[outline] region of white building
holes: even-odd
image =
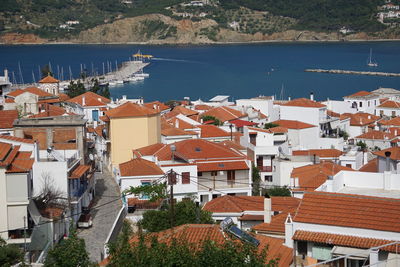
[[[393,117],[400,116],[400,102],[392,101],[393,100],[388,100],[376,107],[376,115],[383,116]]]
[[[344,101],[351,103],[351,107],[357,110],[357,112],[363,112],[373,114],[375,114],[375,107],[379,105],[379,95],[375,94],[371,92],[364,91],[360,91],[358,92],[353,94],[349,96],[344,96]]]

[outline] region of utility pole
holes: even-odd
[[[26,216],[23,217],[24,223],[24,252],[26,252]]]
[[[174,205],[173,190],[173,186],[176,181],[176,173],[171,169],[169,173],[168,174],[168,182],[170,185],[170,207],[171,219],[170,217],[171,223],[171,228],[174,227],[174,216],[175,218],[174,209]]]

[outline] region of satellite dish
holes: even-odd
[[[94,158],[93,154],[89,154],[89,158],[92,162],[94,159]]]

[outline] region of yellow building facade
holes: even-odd
[[[133,151],[131,150],[161,142],[161,132],[160,113],[156,111],[143,106],[128,102],[105,113],[109,120],[108,130],[110,143],[111,161],[112,166],[117,166],[121,163],[131,160],[133,157]]]

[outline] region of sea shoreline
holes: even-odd
[[[224,45],[244,45],[261,44],[276,43],[291,44],[312,43],[354,43],[361,42],[359,43],[370,42],[396,42],[400,41],[400,39],[362,39],[340,40],[303,40],[299,41],[295,40],[281,40],[276,39],[276,40],[247,41],[239,42],[220,42],[198,43],[163,43],[141,42],[109,42],[105,43],[99,42],[69,42],[65,41],[57,42],[47,42],[39,43],[35,42],[17,43],[8,43],[0,42],[0,46],[10,46],[39,45],[137,45],[160,46],[201,46]]]

